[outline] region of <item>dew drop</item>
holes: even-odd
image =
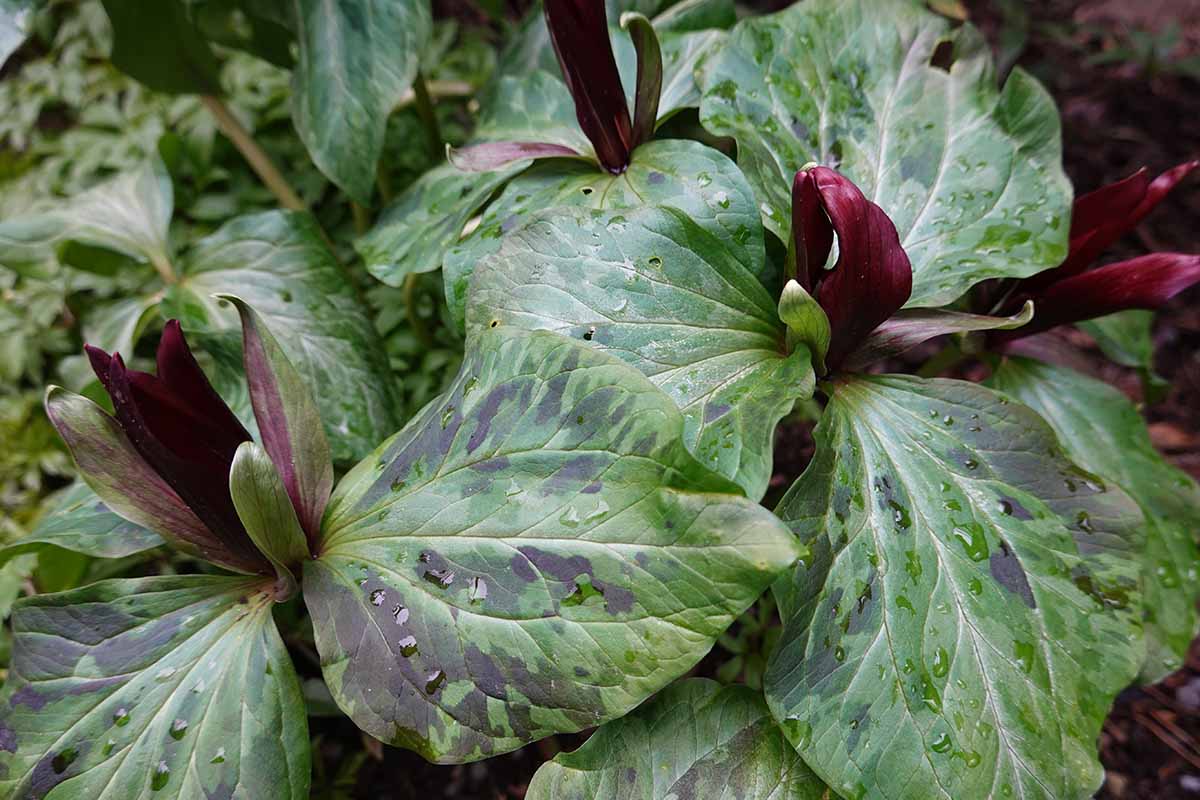
[[[391,491],[396,492],[403,490],[406,486],[406,482],[399,478],[397,478],[391,482]]]
[[[511,497],[521,493],[523,491],[514,478],[510,478],[510,482],[505,492],[506,496]]]
[[[121,727],[127,725],[130,721],[130,713],[128,709],[124,707],[119,707],[113,714],[113,721],[116,726]]]
[[[927,708],[936,714],[940,714],[942,709],[942,702],[940,694],[928,676],[922,676],[922,698]]]
[[[188,729],[188,722],[181,718],[177,718],[172,723],[169,730],[170,736],[177,741],[181,740],[185,735]]]
[[[469,600],[473,603],[481,603],[488,597],[488,587],[486,581],[480,577],[473,577],[471,581],[469,589]]]
[[[1021,669],[1025,674],[1029,674],[1032,670],[1036,655],[1036,651],[1033,643],[1018,641],[1014,641],[1014,657]]]
[[[440,589],[447,589],[453,582],[455,577],[455,573],[447,569],[426,569],[422,577],[428,582]]]
[[[446,429],[452,420],[455,410],[454,406],[448,406],[443,413],[441,417],[441,425],[442,429]]]
[[[588,330],[583,334],[583,339],[587,341],[591,341],[593,340],[597,330],[595,326],[590,326]]]
[[[597,507],[584,518],[584,522],[588,522],[599,519],[606,515],[610,509],[606,502],[602,498],[597,502]]]
[[[153,791],[159,791],[166,787],[170,777],[170,769],[165,760],[160,760],[152,773],[151,782],[151,787]]]
[[[572,504],[560,515],[559,521],[563,524],[569,527],[576,527],[580,521],[580,517],[578,512]]]
[[[116,741],[110,737],[105,744],[102,749],[102,755],[106,756],[111,754],[114,749],[116,745]]]
[[[427,677],[425,688],[426,693],[431,695],[437,692],[446,680],[446,676],[443,670],[436,670]]]
[[[650,267],[657,269],[661,268],[663,263],[661,258],[657,256],[653,256],[648,259],[648,263]]]
[[[934,677],[944,677],[948,674],[950,667],[950,662],[948,654],[944,648],[938,647],[934,655],[932,670]]]
[[[177,672],[177,668],[164,668],[156,673],[155,679],[161,682],[169,679]]]
[[[381,589],[376,589],[371,592],[369,596],[370,603],[377,608],[383,604],[386,594],[385,590]]]
[[[410,634],[396,642],[400,649],[400,653],[403,657],[408,658],[419,653],[419,650],[416,638]]]
[[[219,747],[214,756],[210,761],[211,764],[217,764],[224,763],[226,756],[226,752],[224,747]]]
[[[971,470],[975,470],[978,466],[978,461],[972,458],[964,459],[963,465],[966,469]]]
[[[943,732],[937,737],[931,745],[931,749],[939,753],[944,753],[949,751],[952,747],[952,743],[949,735]]]
[[[398,625],[402,625],[406,623],[409,617],[410,612],[407,608],[400,604],[395,604],[392,609],[392,615],[396,624]]]

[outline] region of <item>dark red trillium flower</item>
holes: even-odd
[[[574,100],[577,119],[582,130],[592,143],[601,164],[610,172],[621,173],[626,169],[634,144],[631,118],[609,37],[604,0],[545,0],[544,12],[552,43],[566,83]]]
[[[899,311],[911,296],[912,269],[893,222],[879,206],[868,200],[853,182],[826,166],[802,170],[795,175],[792,193],[792,224],[796,258],[796,281],[817,301],[829,320],[830,340],[825,362],[829,370],[836,370],[873,331]],[[837,262],[831,270],[824,269],[836,235],[839,248]]]
[[[1104,250],[1139,223],[1188,174],[1200,165],[1200,160],[1180,165],[1151,180],[1145,168],[1125,179],[1078,198],[1074,203],[1068,256],[1060,266],[1026,279],[1004,282],[992,295],[1002,296],[991,311],[999,315],[1012,313],[1030,299],[1034,302],[1035,316],[1030,324],[1010,331],[994,331],[988,335],[990,343],[997,346],[1062,325],[1096,318],[1127,309],[1156,309],[1176,294],[1200,281],[1200,256],[1177,253],[1156,253],[1098,267],[1091,266]]]
[[[273,568],[250,540],[234,506],[229,488],[229,473],[238,446],[253,439],[211,385],[189,349],[177,320],[166,323],[157,351],[158,376],[127,369],[120,354],[111,354],[86,344],[85,350],[93,369],[112,400],[116,420],[139,455],[183,501],[226,550],[231,563],[247,571],[266,574]]]
[[[544,13],[552,44],[565,82],[574,102],[577,122],[588,139],[601,166],[610,173],[621,174],[627,169],[633,150],[654,135],[662,84],[662,60],[660,46],[651,24],[642,15],[632,15],[621,22],[629,30],[637,55],[635,103],[632,118],[611,44],[604,0],[544,0]],[[579,157],[585,155],[563,144],[531,141],[487,142],[449,151],[451,163],[466,171],[490,171],[519,160],[556,157]]]

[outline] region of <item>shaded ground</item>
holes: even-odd
[[[1200,81],[1186,72],[1184,59],[1200,53],[1200,0],[1007,0],[978,0],[967,3],[971,16],[1007,58],[1034,72],[1049,88],[1063,113],[1066,170],[1081,193],[1123,177],[1144,165],[1156,172],[1200,155]],[[318,735],[314,798],[355,797],[383,800],[470,798],[481,800],[520,800],[537,765],[560,749],[574,749],[585,736],[558,737],[479,764],[448,767],[431,766],[417,756],[368,742],[347,720],[313,720]],[[1200,648],[1195,645],[1184,669],[1155,686],[1129,690],[1120,697],[1104,730],[1100,746],[1109,778],[1099,796],[1108,800],[1168,800],[1200,797]],[[1171,385],[1164,399],[1146,409],[1154,442],[1179,466],[1200,479],[1200,288],[1178,297],[1155,321],[1156,369]],[[1133,234],[1111,250],[1113,261],[1155,250],[1200,251],[1200,179],[1194,176]],[[776,495],[803,470],[812,453],[811,433],[807,425],[795,422],[780,429],[772,494]],[[1096,362],[1100,375],[1141,401],[1141,385],[1135,372]],[[347,770],[340,794],[331,794],[339,768],[347,768],[361,751],[360,740],[369,743],[361,768]],[[1117,57],[1112,63],[1088,65],[1099,53]],[[697,669],[709,675],[718,661],[710,656]],[[1158,31],[1148,49],[1139,31]],[[1087,347],[1090,341],[1080,333],[1078,343]]]

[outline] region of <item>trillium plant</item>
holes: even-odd
[[[542,764],[528,787],[528,799],[1089,798],[1102,784],[1097,737],[1116,694],[1158,680],[1180,665],[1200,621],[1200,488],[1153,450],[1141,413],[1060,332],[1076,324],[1115,355],[1146,334],[1150,312],[1200,280],[1200,256],[1161,252],[1106,264],[1103,253],[1200,165],[1186,162],[1153,179],[1146,170],[1075,199],[1062,170],[1058,113],[1043,87],[1018,67],[1001,83],[981,34],[908,0],[802,0],[778,13],[740,18],[721,0],[650,3],[547,0],[518,28],[479,95],[476,125],[335,256],[304,209],[240,216],[180,254],[169,246],[171,179],[159,162],[43,213],[0,223],[0,262],[54,257],[75,241],[153,264],[159,281],[124,338],[84,348],[95,379],[47,390],[44,409],[74,458],[79,480],[32,534],[0,550],[1,559],[58,548],[100,559],[160,552],[139,574],[22,598],[12,611],[12,661],[0,699],[0,796],[18,798],[308,798],[310,789],[309,715],[334,709],[375,739],[447,765],[487,759],[557,734],[591,731],[585,743]],[[361,0],[278,20],[249,3],[243,19],[291,42],[296,129],[318,168],[359,203],[369,202],[384,121],[404,89],[428,93],[417,66],[430,11],[421,0]],[[401,286],[438,269],[444,282],[447,325],[464,336],[458,373],[406,422],[396,418],[398,386],[354,280]],[[116,65],[156,88],[121,36],[125,3],[105,1],[117,31]],[[796,440],[778,433],[811,424],[816,449],[806,467],[788,475]],[[169,3],[192,45],[217,58],[189,3]],[[133,367],[148,361],[149,308],[163,316],[153,373]],[[159,90],[207,94],[185,81]],[[128,215],[101,213],[119,199]]]

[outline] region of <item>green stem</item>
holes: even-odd
[[[202,95],[200,99],[213,115],[218,128],[233,143],[265,185],[272,192],[283,207],[293,210],[307,211],[307,206],[298,196],[265,152],[233,115],[230,110],[221,99],[213,95]]]
[[[419,273],[411,272],[406,276],[403,288],[403,294],[408,320],[419,342],[426,347],[432,347],[434,343],[431,336],[419,314],[417,308],[416,285]]]
[[[361,236],[365,234],[370,227],[370,220],[368,212],[362,205],[355,201],[351,201],[351,207],[355,232],[357,236]]]
[[[431,156],[436,160],[441,156],[444,142],[440,129],[429,88],[422,73],[418,72],[413,85],[414,94],[417,112],[426,130],[429,139]]]

